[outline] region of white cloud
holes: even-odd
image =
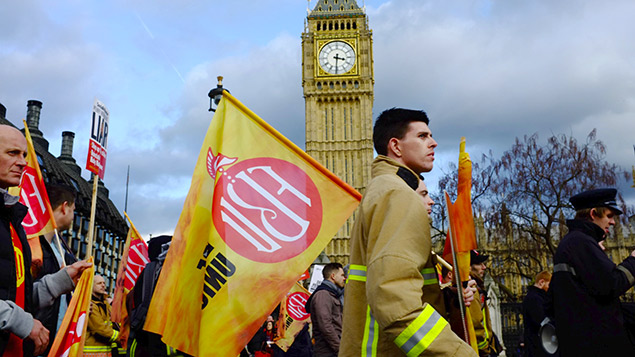
[[[105,182],[115,203],[123,210],[126,168],[131,165],[130,212],[137,228],[145,234],[171,231],[176,225],[203,137],[211,119],[207,92],[216,85],[216,75],[223,75],[226,89],[300,147],[304,148],[304,105],[301,72],[301,36],[306,4],[295,0],[250,3],[164,2],[150,7],[148,1],[85,3],[69,0],[53,4],[32,0],[4,3],[0,32],[9,35],[0,37],[0,100],[8,109],[8,118],[17,123],[26,113],[26,100],[37,99],[44,103],[40,127],[51,144],[51,152],[58,156],[61,130],[76,131],[74,156],[81,167],[85,163],[89,113],[94,96],[104,101],[111,111],[111,134]],[[367,0],[367,8],[374,41],[375,117],[382,109],[397,106],[425,109],[431,118],[431,127],[439,145],[434,179],[448,161],[455,161],[460,136],[465,136],[473,159],[491,149],[497,156],[510,147],[515,137],[538,132],[544,141],[552,133],[573,133],[580,141],[595,127],[608,148],[607,159],[628,169],[635,162],[632,151],[635,107],[635,43],[632,39],[635,4],[627,0],[606,3],[593,1],[474,1]]]

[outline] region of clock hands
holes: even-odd
[[[351,45],[346,42],[340,41],[330,41],[323,45],[319,52],[319,66],[328,74],[335,75],[344,74],[351,70],[355,62],[355,52]]]
[[[339,57],[339,53],[336,53],[334,57],[333,57],[335,60],[335,74],[339,73],[338,72],[338,60],[345,60],[345,58],[341,57]]]

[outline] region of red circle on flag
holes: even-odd
[[[45,200],[48,200],[45,189],[39,181],[35,168],[30,166],[26,166],[22,176],[20,185],[22,192],[20,198],[22,203],[28,206],[31,214],[27,214],[23,220],[22,225],[27,235],[33,235],[38,233],[50,222],[50,216],[44,204]],[[25,198],[28,202],[24,202]]]
[[[215,227],[221,237],[230,248],[242,256],[253,261],[268,263],[275,263],[291,259],[306,250],[313,242],[319,233],[322,223],[322,205],[319,191],[311,179],[302,169],[287,161],[273,158],[255,158],[241,161],[227,168],[221,168],[218,172],[219,177],[215,187],[212,212]]]
[[[305,305],[309,298],[309,294],[302,292],[296,292],[289,295],[286,306],[287,312],[294,320],[301,321],[306,319],[309,317],[309,313],[305,310]]]

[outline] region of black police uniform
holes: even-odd
[[[569,232],[560,243],[554,258],[554,272],[550,286],[550,292],[553,297],[553,306],[560,356],[612,356],[635,355],[635,349],[626,332],[619,297],[635,284],[635,257],[629,256],[619,265],[615,265],[597,244],[604,239],[605,231],[593,222],[580,220],[571,220],[567,222]],[[615,205],[615,189],[602,189],[584,192],[570,199],[576,210],[600,206],[610,207],[617,214],[622,213]]]

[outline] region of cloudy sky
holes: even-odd
[[[223,75],[226,89],[303,149],[304,145],[304,103],[301,84],[301,36],[307,14],[307,0],[166,1],[162,0],[61,1],[4,1],[0,9],[0,102],[7,107],[7,119],[18,124],[25,115],[28,99],[43,101],[40,128],[50,143],[50,152],[60,154],[61,131],[75,131],[74,157],[83,166],[86,161],[92,104],[95,97],[106,104],[111,114],[105,182],[110,190],[110,197],[123,212],[127,166],[131,174],[128,213],[144,236],[173,232],[183,204],[200,146],[210,121],[207,92],[216,85],[216,76]],[[594,127],[608,147],[607,159],[629,170],[635,162],[635,41],[631,40],[635,30],[635,2],[628,0],[589,1],[511,0],[497,1],[357,0],[365,6],[374,40],[375,101],[374,114],[393,106],[425,109],[431,118],[431,128],[439,144],[435,172],[457,158],[459,137],[465,136],[473,157],[491,149],[496,156],[511,147],[515,137],[538,132],[543,141],[551,134],[570,134],[582,141]],[[625,182],[620,189],[632,199],[635,191]]]

